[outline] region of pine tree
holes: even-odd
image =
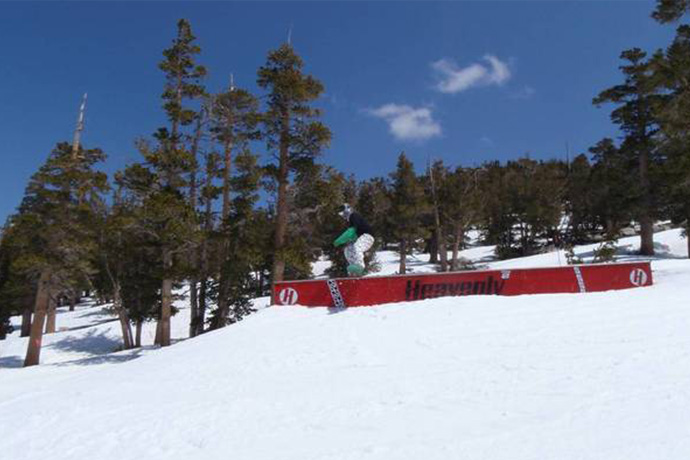
[[[310,105],[323,93],[323,85],[317,79],[303,73],[303,62],[289,44],[285,44],[269,53],[266,64],[259,69],[257,83],[262,88],[268,90],[267,100],[268,108],[262,119],[263,131],[268,149],[272,153],[274,161],[266,168],[277,184],[277,191],[275,214],[274,258],[272,274],[273,281],[283,281],[287,256],[286,247],[290,209],[288,198],[288,190],[293,174],[303,168],[308,167],[327,145],[330,141],[331,133],[325,125],[315,119],[321,113]]]
[[[170,122],[170,130],[161,127],[154,136],[156,143],[152,145],[143,141],[139,143],[139,149],[144,158],[144,163],[131,165],[124,172],[123,183],[139,205],[136,220],[139,232],[148,234],[159,248],[161,256],[161,307],[156,341],[162,346],[170,346],[170,319],[172,312],[174,278],[183,276],[181,255],[187,254],[195,245],[198,236],[195,211],[185,194],[185,189],[190,185],[189,175],[195,168],[194,159],[184,144],[182,128],[192,125],[199,114],[183,103],[187,100],[194,101],[205,93],[200,81],[206,74],[205,68],[194,63],[194,56],[200,52],[188,22],[182,18],[177,25],[177,35],[172,46],[162,52],[165,58],[158,66],[166,74],[166,83],[162,96],[166,113]]]
[[[220,238],[220,248],[223,267],[218,283],[218,309],[214,316],[212,327],[217,328],[225,325],[230,314],[232,298],[230,294],[232,281],[230,277],[237,274],[231,270],[230,248],[233,243],[230,239],[232,234],[230,230],[233,224],[230,220],[232,204],[231,195],[232,187],[232,171],[233,153],[238,152],[247,160],[249,142],[259,138],[257,127],[260,118],[258,110],[258,100],[249,92],[231,85],[227,92],[217,95],[214,99],[212,115],[212,131],[214,138],[221,146],[223,150],[222,185],[222,200],[221,223],[224,230]]]
[[[496,255],[502,259],[519,256],[515,235],[513,231],[518,222],[514,206],[517,200],[515,196],[514,184],[506,167],[502,167],[499,162],[491,162],[484,165],[477,173],[476,180],[478,184],[477,193],[481,198],[480,214],[478,222],[483,231],[484,238],[486,243],[496,245]]]
[[[636,197],[629,192],[635,188],[635,176],[629,173],[631,168],[629,156],[616,147],[611,139],[605,138],[589,150],[593,157],[593,164],[592,168],[589,193],[591,197],[592,214],[598,221],[599,225],[604,229],[604,240],[612,240],[618,237],[621,229],[630,222],[634,211]]]
[[[582,244],[590,241],[592,233],[595,229],[594,217],[592,211],[593,206],[592,201],[592,183],[591,179],[592,171],[592,167],[586,155],[582,154],[575,157],[572,162],[568,165],[567,184],[567,189],[565,195],[565,203],[566,215],[568,219],[568,224],[565,237],[565,245],[570,246],[577,244]]]
[[[264,246],[261,241],[263,235],[260,226],[264,224],[256,215],[254,207],[258,199],[258,193],[261,176],[261,171],[257,163],[257,157],[245,149],[236,156],[236,172],[231,179],[231,187],[233,194],[228,216],[221,227],[224,249],[224,256],[221,261],[219,280],[219,287],[216,291],[218,308],[213,312],[212,327],[217,328],[240,321],[254,310],[250,300],[256,289],[256,280],[253,274],[262,262],[261,250]],[[221,281],[225,284],[224,289],[219,288]]]
[[[673,42],[665,51],[656,53],[652,61],[653,77],[654,83],[663,90],[663,98],[658,105],[656,114],[660,123],[659,143],[667,161],[662,171],[667,210],[674,223],[684,225],[688,244],[688,256],[690,257],[690,138],[689,130],[690,110],[690,26],[683,25],[678,28]]]
[[[200,273],[199,302],[198,308],[191,319],[191,325],[190,336],[195,336],[203,333],[206,319],[206,312],[211,296],[211,278],[213,274],[220,272],[220,264],[225,256],[224,245],[228,238],[222,231],[220,236],[215,228],[216,222],[215,214],[213,210],[214,203],[221,193],[222,188],[215,185],[216,179],[223,177],[224,171],[221,165],[221,155],[216,152],[206,153],[205,181],[201,191],[201,203],[203,210],[201,220],[202,230],[199,275]]]
[[[358,192],[356,209],[365,217],[375,231],[376,246],[385,250],[394,240],[391,229],[387,224],[387,219],[390,214],[391,204],[391,199],[388,182],[384,178],[376,177],[360,183]]]
[[[478,178],[479,170],[459,167],[452,172],[447,173],[439,188],[439,199],[443,225],[445,226],[444,234],[451,236],[451,259],[449,269],[454,270],[460,269],[459,251],[465,246],[465,236],[470,227],[477,224],[479,215],[480,203],[478,189]]]
[[[629,156],[633,162],[639,179],[639,185],[634,189],[637,196],[636,216],[640,226],[640,254],[645,255],[654,255],[653,226],[658,206],[655,202],[654,189],[655,185],[652,180],[656,152],[654,138],[658,128],[654,113],[655,105],[659,103],[659,97],[650,77],[650,69],[649,62],[645,60],[646,53],[637,48],[622,52],[621,58],[627,62],[619,68],[625,77],[624,83],[602,91],[593,101],[596,105],[611,103],[618,105],[611,113],[611,119],[626,135],[620,149]]]
[[[445,223],[444,203],[441,200],[440,194],[444,184],[448,180],[449,172],[442,161],[437,161],[432,165],[428,165],[427,174],[424,179],[426,190],[426,195],[430,198],[429,203],[431,212],[432,228],[432,238],[430,263],[438,263],[436,255],[440,256],[440,271],[444,272],[448,271],[449,267],[447,258],[448,256],[446,242],[447,237],[445,231],[447,227]]]
[[[690,11],[690,0],[657,0],[657,4],[656,8],[652,14],[652,17],[663,24],[677,21],[689,11]]]
[[[416,175],[413,166],[404,153],[401,153],[398,159],[396,171],[391,174],[392,185],[391,190],[391,210],[389,221],[393,234],[399,243],[399,252],[400,256],[399,273],[406,274],[406,257],[413,250],[416,240],[428,236],[427,230],[420,224],[423,214],[428,211],[428,202],[425,196],[423,185]]]
[[[107,178],[105,174],[93,170],[93,166],[106,158],[100,149],[74,149],[70,144],[60,143],[55,148],[44,165],[32,176],[14,224],[21,230],[22,247],[15,268],[37,282],[35,308],[25,366],[38,364],[44,324],[51,333],[55,328],[54,306],[59,296],[66,292],[70,292],[74,285],[89,279],[96,271],[93,263],[96,244],[92,229],[94,208],[102,202],[101,194],[107,189]]]

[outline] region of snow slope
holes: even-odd
[[[243,459],[262,460],[441,459],[678,460],[690,458],[690,282],[690,263],[685,257],[685,242],[676,230],[658,234],[656,240],[668,249],[653,264],[656,285],[647,288],[601,293],[500,297],[488,296],[447,298],[356,309],[330,314],[327,310],[296,307],[267,308],[236,325],[165,349],[114,353],[92,357],[77,357],[27,369],[0,367],[0,433],[4,434],[0,458],[15,459]],[[554,253],[514,261],[490,262],[491,266],[533,266],[559,263]],[[577,252],[585,254],[592,248],[582,247]]]

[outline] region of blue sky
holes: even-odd
[[[42,164],[56,142],[71,139],[81,95],[89,92],[84,145],[102,148],[110,157],[103,169],[111,173],[140,158],[132,143],[136,138],[149,135],[165,123],[159,98],[163,80],[157,64],[174,35],[177,18],[189,18],[203,52],[198,60],[210,70],[207,86],[214,92],[227,85],[230,72],[238,85],[256,91],[256,69],[264,63],[267,52],[283,43],[292,24],[292,44],[306,62],[306,70],[324,82],[327,91],[320,103],[334,140],[322,160],[360,178],[389,174],[403,149],[421,169],[429,157],[451,164],[476,165],[491,159],[507,160],[528,154],[534,158],[564,157],[567,143],[572,154],[583,152],[602,137],[617,135],[606,110],[593,107],[590,100],[601,90],[620,81],[618,56],[622,50],[636,46],[650,51],[669,44],[674,28],[657,24],[649,17],[654,1],[522,2],[280,2],[174,2],[64,3],[0,2],[0,145],[1,221],[19,205],[28,178]]]

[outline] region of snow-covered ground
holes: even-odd
[[[190,340],[181,340],[170,348],[111,353],[118,345],[118,325],[95,306],[81,306],[76,313],[60,312],[57,326],[71,329],[47,337],[41,367],[18,369],[27,342],[14,334],[0,345],[0,459],[85,459],[114,460],[154,459],[349,460],[357,459],[626,460],[687,460],[690,454],[690,263],[678,229],[656,234],[660,255],[653,262],[655,285],[647,288],[599,293],[502,297],[486,296],[437,299],[347,310],[334,315],[323,309],[280,307],[263,309],[237,325]],[[554,253],[501,262],[490,262],[491,248],[472,248],[462,256],[500,268],[565,264],[565,256]],[[186,336],[186,308],[172,322],[177,339]],[[631,260],[638,238],[621,239],[621,257]],[[395,257],[381,254],[383,270],[397,270]],[[592,246],[576,248],[577,255],[591,258]],[[153,329],[145,331],[145,343],[153,339]],[[420,261],[414,269],[431,270]]]

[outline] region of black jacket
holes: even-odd
[[[349,222],[350,226],[355,228],[358,237],[364,234],[368,234],[373,236],[373,231],[371,227],[365,219],[359,214],[355,212],[352,212],[349,217]]]

